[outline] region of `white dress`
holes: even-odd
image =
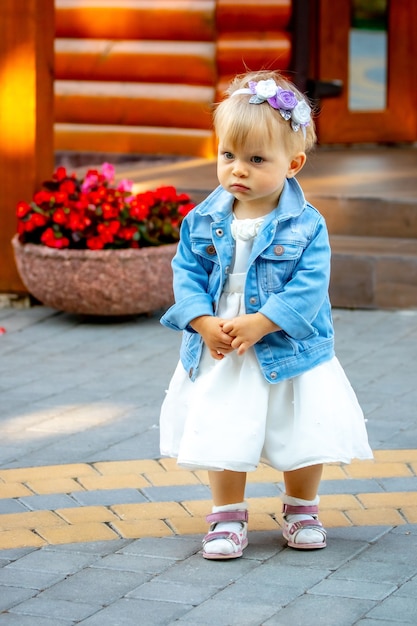
[[[315,464],[337,462],[349,463],[353,458],[370,459],[373,455],[368,443],[364,417],[354,392],[339,362],[336,357],[296,377],[274,384],[268,383],[262,375],[253,347],[240,357],[234,351],[220,360],[214,360],[204,347],[198,375],[195,382],[191,382],[181,363],[177,365],[161,409],[160,424],[160,446],[162,455],[177,458],[178,465],[192,469],[254,471],[261,460],[282,471],[289,471]],[[247,264],[253,242],[263,218],[252,220],[233,220],[232,233],[236,241],[235,261],[219,302],[218,317],[229,318],[245,313],[243,295]]]

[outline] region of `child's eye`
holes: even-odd
[[[224,158],[227,160],[232,160],[234,157],[233,153],[229,152],[224,152]]]
[[[259,164],[263,162],[265,160],[262,157],[258,156],[253,156],[251,159],[253,163]]]

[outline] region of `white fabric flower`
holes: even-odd
[[[295,124],[307,124],[310,122],[311,114],[311,110],[307,103],[303,100],[298,102],[298,103],[292,111],[291,113],[291,117]]]
[[[259,98],[266,100],[275,96],[277,90],[277,86],[272,78],[267,80],[262,80],[258,82],[255,88],[256,94]]]

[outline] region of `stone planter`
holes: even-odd
[[[175,253],[177,244],[170,244],[139,249],[109,250],[59,250],[33,244],[21,244],[16,235],[12,241],[17,267],[22,280],[30,294],[47,306],[71,313],[101,316],[119,316],[146,313],[169,307],[173,302],[171,261]]]

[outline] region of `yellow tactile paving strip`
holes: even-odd
[[[158,537],[180,534],[201,534],[207,531],[205,517],[212,504],[207,500],[189,500],[178,502],[153,502],[104,506],[89,506],[0,514],[0,550],[4,549],[127,538]],[[152,487],[207,485],[207,473],[202,471],[191,472],[179,469],[174,459],[159,459],[60,465],[0,470],[0,499],[9,499],[48,494],[69,494],[78,491]],[[399,525],[417,522],[417,492],[407,491],[321,495],[320,518],[326,527],[377,525]],[[324,480],[406,478],[417,477],[417,449],[375,451],[375,461],[355,462],[348,466],[330,465],[325,467]],[[251,530],[271,530],[279,528],[279,500],[275,497],[248,498]],[[282,473],[261,464],[257,471],[248,475],[248,482],[282,482]]]

